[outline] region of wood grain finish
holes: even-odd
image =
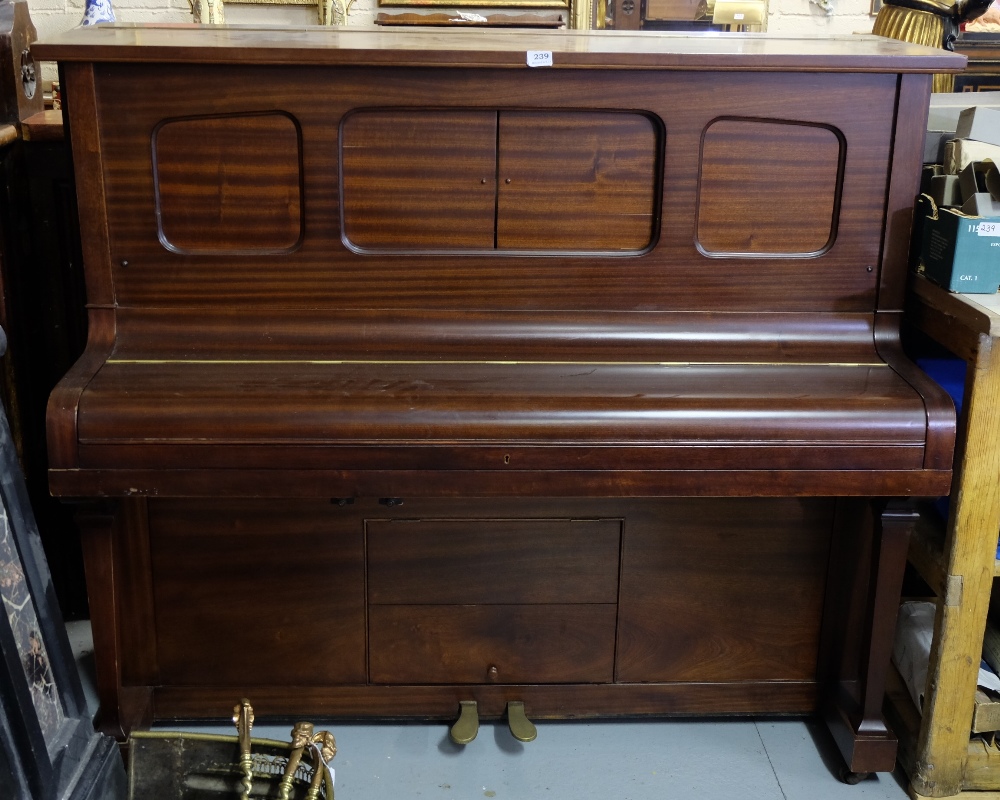
[[[898,145],[894,148],[887,199],[886,216],[878,308],[885,311],[902,310],[905,293],[910,240],[913,220],[913,199],[919,191],[919,176],[923,158],[918,152],[917,143],[926,127],[930,89],[926,82],[906,76],[900,76],[898,118],[907,122],[896,129]]]
[[[473,519],[465,520],[417,520],[369,521],[366,526],[368,602],[377,605],[436,604],[520,604],[617,603],[621,522],[617,520],[517,520]]]
[[[120,323],[114,342],[116,359],[136,361],[178,359],[213,361],[290,360],[312,361],[369,360],[453,361],[480,360],[628,363],[693,362],[707,364],[724,357],[734,363],[825,363],[882,364],[873,347],[875,318],[869,313],[774,313],[644,312],[488,311],[476,309],[437,311],[340,310],[334,316],[322,310],[263,310],[252,315],[237,307],[206,309],[118,309],[115,316]]]
[[[809,497],[823,489],[828,495],[868,497],[875,486],[885,495],[937,497],[950,491],[951,470],[805,469],[786,470],[681,468],[664,470],[602,468],[554,471],[550,469],[517,470],[495,469],[470,470],[382,469],[377,470],[193,468],[189,465],[207,452],[189,449],[184,453],[189,463],[185,469],[101,468],[50,471],[50,489],[59,497],[146,495],[237,498],[251,496],[280,498],[329,497],[454,497],[469,496],[534,498],[543,497],[706,497]],[[502,463],[503,450],[490,450]],[[156,489],[137,489],[137,484]]]
[[[897,375],[886,367],[801,365],[744,367],[716,365],[663,366],[658,365],[454,363],[324,364],[283,363],[207,364],[180,362],[173,364],[108,363],[89,386],[81,405],[80,440],[82,447],[115,447],[116,459],[128,459],[124,447],[139,447],[148,467],[184,467],[182,453],[158,464],[150,460],[152,445],[192,446],[211,438],[214,452],[207,462],[222,467],[219,458],[238,460],[241,466],[264,468],[279,453],[286,467],[376,468],[391,462],[393,468],[434,464],[439,470],[483,467],[483,444],[506,449],[496,468],[598,468],[610,457],[617,468],[723,467],[737,458],[748,469],[849,467],[920,469],[927,426],[924,404]],[[583,445],[620,448],[613,454],[582,450]],[[296,444],[311,446],[298,454],[291,446]],[[102,461],[88,459],[85,466],[100,466]]]
[[[661,136],[656,120],[641,114],[579,111],[556,113],[503,111],[499,118],[499,153],[497,201],[497,249],[507,250],[641,252],[652,245],[656,230],[657,199],[660,190]]]
[[[442,112],[408,109],[365,109],[350,114],[343,120],[340,136],[342,181],[343,235],[350,246],[362,251],[457,250],[493,250],[495,243],[497,117],[495,112],[454,110]]]
[[[616,680],[626,682],[755,680],[762,677],[798,680],[815,675],[825,574],[831,531],[831,508],[827,502],[736,501],[722,505],[703,501],[677,505],[657,524],[626,531]]]
[[[244,501],[235,507],[190,500],[150,501],[149,540],[156,611],[156,634],[161,683],[176,685],[220,682],[250,686],[263,683],[312,684],[327,682],[362,683],[366,681],[363,540],[359,526],[345,531],[330,515],[328,502],[286,503]]]
[[[912,791],[925,796],[952,796],[970,791],[997,790],[998,768],[988,749],[969,737],[982,639],[995,583],[996,556],[995,539],[1000,520],[1000,451],[995,433],[1000,422],[1000,317],[993,297],[953,294],[918,277],[911,284],[912,320],[924,331],[967,362],[962,419],[955,458],[956,485],[941,547],[933,554],[947,591],[942,593],[935,621],[923,715],[907,748],[912,757],[906,763]],[[913,704],[906,696],[904,710]]]
[[[178,253],[195,254],[221,253],[248,254],[288,251],[297,245],[302,235],[301,181],[299,132],[293,119],[276,113],[235,115],[166,120],[153,131],[152,152],[158,237],[165,248]]]
[[[666,716],[670,715],[739,714],[813,714],[817,708],[817,686],[811,681],[744,681],[729,683],[635,684],[423,685],[303,686],[290,693],[285,685],[255,686],[254,697],[276,717],[330,717],[355,718],[373,715],[392,718],[402,716],[455,721],[460,700],[476,699],[481,718],[502,718],[508,701],[524,701],[531,719],[574,719]],[[231,688],[210,684],[196,687],[157,687],[154,696],[160,719],[224,718],[232,711]]]
[[[391,110],[366,109],[348,115],[341,126],[342,199],[344,234],[348,245],[360,252],[510,251],[535,250],[546,253],[592,251],[639,252],[651,245],[661,148],[655,122],[643,115],[569,110],[526,112]]]
[[[531,683],[607,683],[613,679],[616,605],[575,604],[571,605],[548,605],[372,606],[369,611],[369,642],[370,676],[372,683],[434,684]]]
[[[896,87],[894,75],[845,75],[832,82],[819,75],[731,73],[721,87],[708,73],[681,73],[665,81],[660,73],[596,71],[578,75],[541,70],[521,72],[485,71],[469,77],[459,70],[393,71],[345,67],[334,70],[289,68],[275,85],[265,67],[108,65],[98,67],[101,90],[97,114],[117,120],[102,133],[114,269],[105,279],[114,286],[119,306],[133,308],[252,307],[262,309],[488,310],[790,312],[872,312],[878,285],[883,211]],[[603,114],[629,119],[641,108],[645,119],[661,120],[665,130],[662,193],[655,199],[661,213],[653,250],[641,256],[512,255],[489,258],[467,255],[388,256],[353,252],[342,240],[339,173],[340,125],[377,95],[381,106],[428,106],[450,113],[465,112],[483,88],[489,87],[491,109],[547,114],[589,107],[600,96]],[[244,114],[262,109],[281,109],[297,121],[302,131],[304,239],[294,253],[244,257],[172,254],[159,243],[148,132],[165,119],[214,114]],[[839,130],[847,143],[836,242],[819,258],[708,258],[697,250],[696,217],[702,131],[717,117],[730,114],[795,121]],[[628,225],[628,214],[604,207],[597,225]],[[155,94],[130,92],[134,80],[159,87]],[[205,90],[192,97],[192,80]]]
[[[723,119],[712,122],[703,134],[697,216],[698,245],[707,255],[762,254],[815,255],[828,248],[834,241],[840,197],[843,143],[838,132],[828,127],[746,119]]]

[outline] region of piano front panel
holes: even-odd
[[[627,528],[623,556],[616,677],[620,682],[699,681],[808,680],[816,675],[820,631],[817,622],[821,615],[832,528],[833,502],[822,500],[753,500],[678,502],[660,522],[640,520]]]
[[[433,309],[792,311],[873,311],[879,277],[881,233],[897,78],[886,74],[846,74],[831,83],[823,74],[731,73],[723,84],[707,73],[511,70],[254,67],[101,64],[96,70],[111,247],[109,269],[119,307],[217,307]],[[301,134],[303,237],[289,252],[265,252],[288,241],[289,211],[274,204],[253,211],[254,225],[228,207],[211,235],[244,253],[203,252],[207,227],[181,241],[191,252],[173,252],[163,245],[157,226],[152,133],[167,120],[275,114],[294,122]],[[756,171],[746,193],[781,210],[784,222],[750,245],[708,228],[718,225],[742,234],[759,217],[744,201],[727,214],[732,154],[719,166],[721,130],[746,145],[741,176]],[[502,158],[534,183],[505,178],[491,193],[489,168],[498,145]],[[395,189],[399,196],[377,201],[358,187],[371,178]],[[785,147],[796,159],[790,182],[777,177],[773,164]],[[154,68],[157,93],[132,92],[131,87]],[[781,134],[780,150],[760,152],[761,131]],[[294,137],[274,137],[286,155],[271,157],[294,161]],[[499,203],[497,251],[488,246],[495,202]],[[363,227],[362,210],[395,222]],[[234,179],[223,174],[217,197],[230,197]],[[475,182],[467,197],[449,197],[461,182]],[[502,137],[491,142],[491,120],[499,112]],[[421,204],[428,213],[425,232],[413,216]],[[549,135],[569,146],[538,147]],[[275,218],[263,225],[255,217],[269,208]],[[753,120],[734,132],[732,117]],[[525,254],[509,251],[523,235]],[[470,252],[412,252],[427,247]],[[571,187],[591,187],[572,200]],[[721,251],[748,248],[750,256]]]
[[[359,684],[366,682],[363,532],[358,525],[347,525],[332,512],[328,499],[309,501],[243,500],[237,503],[166,498],[148,503],[149,571],[141,588],[133,587],[135,602],[151,593],[154,612],[158,676],[146,676],[149,682],[176,685],[196,684],[267,685]],[[139,632],[145,642],[153,631]],[[130,535],[142,536],[137,528]]]
[[[295,120],[283,113],[241,114],[164,120],[154,131],[152,139],[153,174],[158,238],[167,250],[190,255],[287,253],[297,246],[303,234],[301,186],[302,182],[300,134]]]
[[[589,251],[638,254],[651,247],[657,232],[658,195],[661,181],[662,137],[658,121],[640,113],[592,111],[503,111],[499,114],[497,206],[497,249],[506,251],[535,250],[545,253]]]
[[[342,176],[343,239],[350,248],[366,252],[377,251],[400,252],[444,250],[491,251],[495,245],[497,114],[493,111],[459,110],[363,109],[345,116],[340,135],[340,165]]]
[[[830,536],[833,501],[818,499],[518,499],[436,500],[407,498],[400,508],[388,508],[364,498],[343,507],[325,500],[197,499],[151,498],[128,534],[134,550],[148,551],[144,568],[131,567],[124,589],[131,600],[128,616],[146,615],[152,626],[123,629],[128,681],[200,691],[212,687],[239,686],[255,695],[276,686],[345,687],[444,685],[715,683],[745,682],[747,694],[786,682],[814,684]],[[148,654],[140,669],[136,653]]]
[[[806,257],[820,254],[835,242],[845,144],[836,130],[825,126],[726,118],[712,122],[705,131],[702,147],[697,216],[698,246],[705,254],[720,257],[746,254],[755,256],[775,254]]]

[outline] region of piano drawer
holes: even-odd
[[[613,681],[617,605],[611,604],[547,604],[539,605],[395,605],[373,606],[369,609],[369,660],[371,684],[467,684],[604,683]]]
[[[428,519],[422,520],[367,520],[368,603],[373,605],[448,604],[524,604],[617,603],[622,522],[618,520],[526,519],[489,519],[447,520]]]

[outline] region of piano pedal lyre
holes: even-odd
[[[449,733],[450,738],[454,743],[462,745],[468,744],[476,738],[479,730],[479,722],[477,701],[460,701],[460,714],[458,719],[452,726]]]
[[[537,731],[536,727],[526,716],[524,709],[524,703],[520,701],[511,701],[507,703],[507,710],[508,724],[512,735],[518,740],[522,742],[531,742],[537,738]]]

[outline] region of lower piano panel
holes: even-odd
[[[530,719],[581,719],[631,716],[758,715],[810,715],[817,710],[819,701],[816,682],[759,681],[730,683],[624,684],[405,686],[253,686],[250,697],[258,716],[316,718],[417,718],[455,721],[461,700],[477,700],[479,717],[502,718],[508,701],[523,701]],[[228,719],[233,711],[233,689],[227,686],[210,685],[185,687],[167,686],[155,688],[153,695],[157,719]]]
[[[486,715],[507,700],[535,698],[532,713],[540,717],[612,716],[621,714],[806,713],[816,709],[821,629],[835,502],[827,499],[577,499],[405,500],[392,507],[367,498],[343,505],[325,500],[150,499],[121,500],[115,534],[124,685],[154,687],[156,717],[219,717],[241,693],[250,696],[263,714],[292,715],[301,707],[332,715],[449,717],[460,699],[479,699]]]

